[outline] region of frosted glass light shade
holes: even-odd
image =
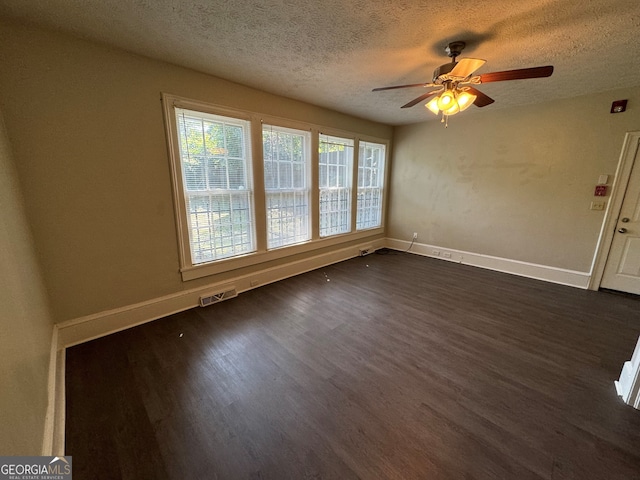
[[[461,111],[459,106],[455,98],[452,104],[448,109],[444,110],[443,109],[443,114],[448,116],[457,114]]]
[[[437,105],[439,109],[445,111],[451,108],[455,103],[455,96],[452,91],[446,90],[439,96],[437,101]]]
[[[462,92],[457,95],[457,102],[459,106],[460,111],[464,111],[476,100],[477,96],[469,93],[465,91]]]
[[[437,104],[438,100],[439,97],[436,96],[426,104],[425,103],[425,107],[429,109],[432,112],[437,115],[439,113],[439,109]]]

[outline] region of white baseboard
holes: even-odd
[[[232,279],[182,291],[146,301],[70,320],[57,324],[57,350],[62,349],[182,311],[198,306],[200,295],[234,286],[239,293],[331,264],[358,256],[361,248],[379,248],[383,246],[398,250],[407,250],[411,242],[391,238],[387,238],[322,254],[241,276]],[[468,252],[425,244],[414,243],[411,249],[411,253],[422,255],[550,282],[586,289],[590,278],[589,273],[580,272]],[[440,255],[432,254],[435,249]]]
[[[200,295],[223,290],[233,285],[239,293],[335,263],[359,256],[361,248],[381,248],[384,240],[380,239],[322,254],[270,268],[224,281],[171,294],[161,297],[63,322],[58,324],[58,349],[62,349],[129,328],[198,306]]]
[[[619,380],[614,382],[618,394],[626,404],[627,403],[637,409],[640,409],[640,336],[639,338],[631,360],[624,363]]]
[[[584,289],[588,288],[590,274],[586,272],[581,272],[525,262],[504,258],[474,253],[432,245],[418,243],[414,243],[408,253],[415,254],[478,267],[496,271],[530,278]],[[392,249],[406,251],[412,242],[397,239],[386,238],[386,246]]]

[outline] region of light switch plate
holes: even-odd
[[[590,209],[593,210],[604,210],[606,203],[605,201],[593,201],[592,203],[591,201]]]

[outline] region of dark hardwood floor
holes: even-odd
[[[613,385],[640,335],[640,299],[566,287],[393,251],[351,260],[244,293],[236,298],[205,308],[197,308],[66,350],[66,453],[73,456],[74,479],[526,479],[626,480],[640,478],[640,413],[618,399]]]

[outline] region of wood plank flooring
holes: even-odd
[[[66,453],[73,456],[74,479],[532,479],[619,480],[640,479],[640,412],[622,403],[613,386],[640,333],[640,300],[632,297],[576,289],[393,251],[357,258],[241,294],[236,298],[205,308],[197,308],[66,350]]]

